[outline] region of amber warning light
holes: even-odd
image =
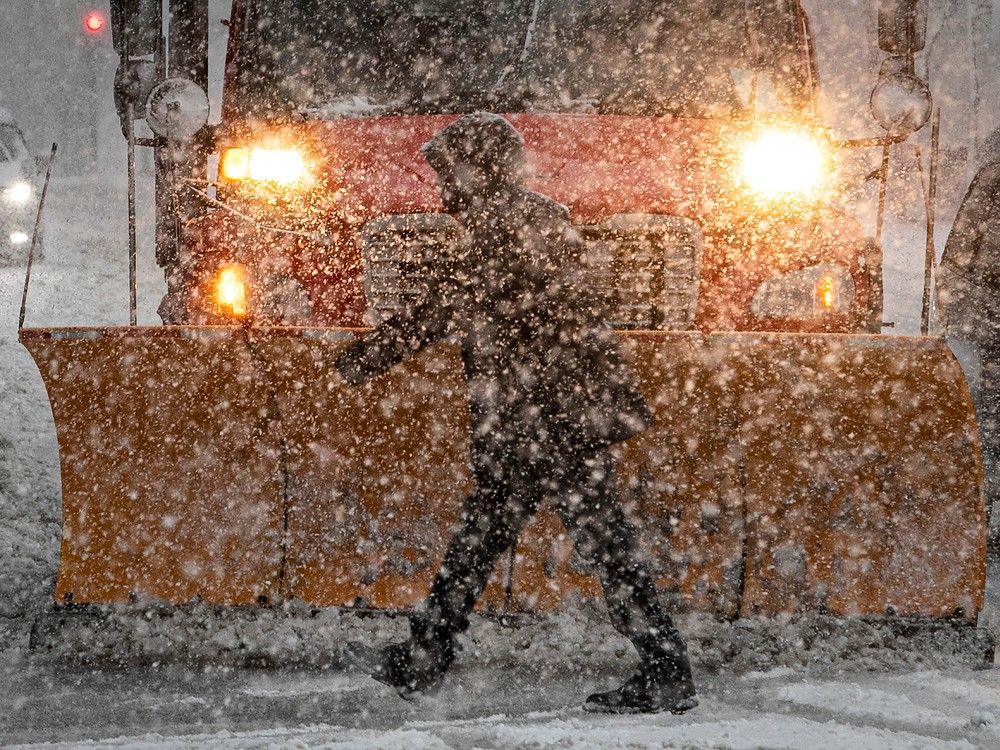
[[[819,304],[824,309],[829,309],[833,308],[836,298],[836,282],[832,275],[826,274],[817,282],[816,292]]]
[[[236,317],[244,317],[247,312],[247,279],[246,268],[239,264],[226,264],[219,269],[216,279],[216,299],[223,312]]]
[[[101,13],[94,11],[87,14],[84,19],[84,27],[87,32],[93,34],[98,34],[104,29],[106,22],[104,17]]]

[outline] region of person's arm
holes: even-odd
[[[360,385],[380,374],[446,336],[450,333],[455,303],[454,295],[458,292],[450,283],[433,286],[431,291],[412,307],[396,313],[342,351],[334,361],[334,366],[347,381],[354,385]]]

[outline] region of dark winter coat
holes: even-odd
[[[950,335],[984,344],[1000,342],[1000,160],[985,165],[979,170],[963,201],[946,244],[937,279],[938,309]]]
[[[470,406],[470,428],[474,453],[494,454],[514,443],[544,451],[593,450],[625,440],[647,428],[653,419],[620,352],[616,334],[606,325],[606,307],[584,280],[581,265],[582,242],[563,207],[538,194],[510,185],[490,196],[465,219],[467,230],[453,260],[430,286],[430,292],[414,306],[391,317],[342,353],[335,365],[347,380],[358,385],[434,342],[452,336],[460,341]]]

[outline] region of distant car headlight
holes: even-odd
[[[762,318],[806,319],[820,317],[828,314],[849,312],[853,305],[855,293],[854,282],[847,268],[838,264],[822,264],[778,275],[766,280],[757,288],[752,301],[753,316]]]
[[[304,158],[301,152],[296,149],[278,149],[254,147],[252,148],[233,148],[225,149],[221,156],[220,169],[222,175],[225,179],[237,182],[247,180],[272,183],[289,186],[303,182],[308,177]]]
[[[28,183],[23,181],[15,183],[3,190],[4,201],[10,205],[17,207],[21,207],[27,204],[31,199],[33,192],[32,186]]]
[[[810,133],[791,129],[771,128],[760,131],[740,148],[738,171],[740,180],[758,197],[767,200],[776,200],[811,197],[817,193],[823,185],[830,170],[830,163],[828,150],[820,139]]]

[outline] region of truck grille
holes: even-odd
[[[703,243],[701,229],[695,221],[681,217],[657,215],[624,214],[615,216],[600,224],[581,226],[580,230],[587,241],[592,271],[596,285],[610,295],[614,301],[611,323],[619,328],[665,330],[686,330],[693,327],[699,292]]]
[[[445,260],[458,239],[461,230],[453,219],[446,214],[427,213],[385,216],[368,222],[362,230],[362,253],[364,268],[364,283],[370,324],[375,324],[402,308],[409,306],[427,290],[429,281],[446,265]]]
[[[611,323],[619,328],[686,330],[693,326],[698,301],[703,243],[701,229],[695,221],[680,217],[657,215],[621,214],[599,224],[578,226],[588,246],[588,258],[595,285],[613,300]],[[445,266],[447,257],[459,236],[460,229],[449,216],[442,214],[409,214],[383,217],[370,221],[361,232],[366,292],[370,322],[374,324],[401,308],[408,306],[427,289],[428,281]]]

